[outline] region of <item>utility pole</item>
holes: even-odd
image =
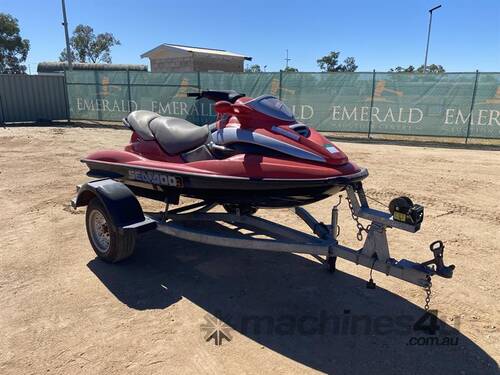
[[[441,5],[439,5],[429,10],[429,14],[430,14],[428,29],[427,42],[425,55],[424,66],[424,73],[428,72],[427,71],[427,65],[428,51],[430,38],[432,19],[432,13],[433,11],[438,9],[441,8]]]
[[[66,11],[65,0],[62,0],[63,24],[62,22],[63,27],[64,25],[66,44],[66,53],[68,64],[68,70],[72,70],[72,58],[71,54],[69,36],[68,29],[68,25]]]
[[[286,65],[286,70],[287,70],[289,65],[288,64],[291,59],[289,58],[288,49],[286,49],[286,59],[285,57]]]

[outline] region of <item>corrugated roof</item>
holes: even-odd
[[[141,58],[148,57],[154,52],[163,47],[174,48],[194,53],[200,53],[225,56],[245,58],[246,60],[250,60],[253,58],[243,55],[224,50],[218,49],[206,48],[182,45],[164,43],[160,45],[149,51],[148,51],[141,55]]]

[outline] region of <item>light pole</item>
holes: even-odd
[[[424,73],[426,73],[427,65],[428,51],[430,38],[432,19],[432,13],[433,11],[438,9],[441,8],[441,5],[439,5],[429,10],[429,14],[430,14],[428,30],[427,41],[425,56],[424,67]]]
[[[286,65],[286,70],[288,70],[288,66],[289,62],[291,59],[289,57],[288,53],[288,49],[286,49],[286,59],[285,57]]]
[[[68,70],[72,70],[72,60],[70,48],[70,43],[69,39],[68,26],[66,13],[65,0],[62,0],[63,24],[65,32],[66,46],[66,53],[68,64]]]

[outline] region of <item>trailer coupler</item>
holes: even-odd
[[[446,278],[452,278],[455,267],[454,265],[445,266],[444,261],[444,246],[443,241],[439,240],[430,244],[430,250],[433,252],[434,258],[431,260],[421,263],[422,266],[426,267],[431,265],[435,265],[435,273],[440,276]]]
[[[430,276],[436,275],[446,278],[452,278],[455,265],[445,266],[444,261],[444,243],[439,240],[432,243],[429,248],[433,254],[433,259],[422,263],[418,263],[405,259],[397,260],[391,257],[387,240],[386,229],[393,228],[415,233],[420,229],[423,218],[423,207],[412,203],[408,206],[412,209],[418,210],[418,220],[401,220],[393,216],[397,209],[389,209],[390,213],[370,208],[361,183],[346,186],[347,199],[349,202],[352,215],[354,219],[362,218],[372,222],[365,228],[361,225],[362,229],[368,233],[361,250],[354,251],[338,244],[334,231],[330,231],[330,236],[323,236],[323,239],[332,239],[337,243],[331,247],[330,256],[337,256],[353,262],[378,271],[424,287],[430,286]],[[316,225],[313,220],[302,212],[300,208],[295,210],[312,228]],[[336,227],[338,219],[337,205],[332,211],[332,228]]]

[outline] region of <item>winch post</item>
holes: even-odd
[[[369,230],[368,229],[368,234],[363,246],[361,253],[367,256],[371,257],[375,257],[379,260],[383,262],[387,261],[390,257],[385,225],[377,223],[372,223]]]

